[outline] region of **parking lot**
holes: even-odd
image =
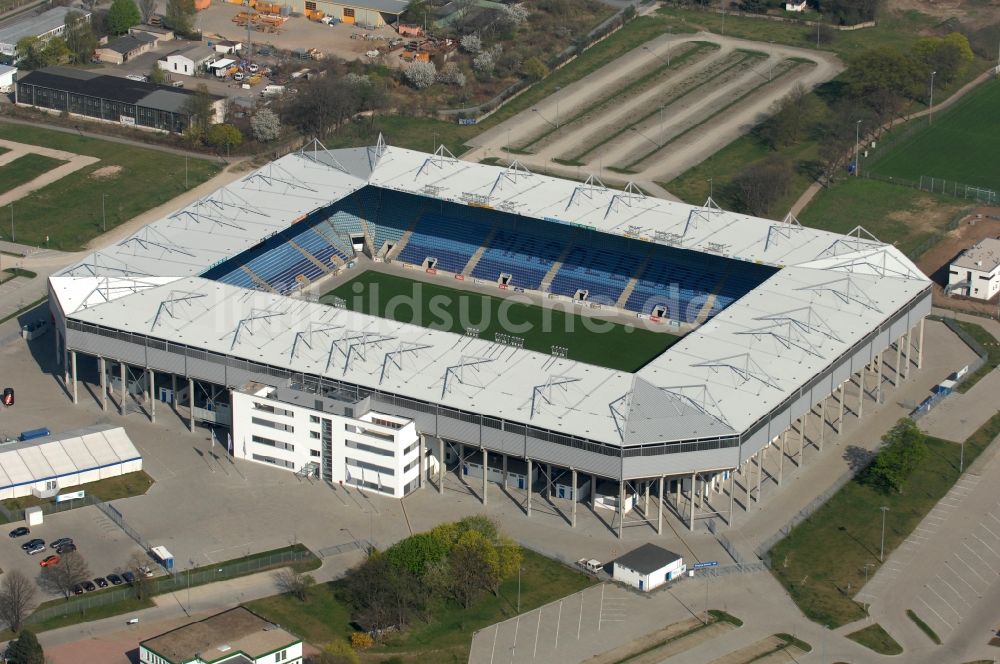
[[[0,540],[0,566],[4,571],[19,570],[31,579],[37,579],[41,570],[39,563],[46,557],[55,553],[48,543],[67,536],[72,539],[82,557],[87,561],[90,571],[89,578],[104,577],[111,573],[124,570],[130,558],[141,550],[121,529],[109,520],[95,507],[85,507],[46,516],[43,525],[31,527],[30,535],[17,538],[6,537],[7,532],[15,527],[23,525],[23,522],[7,524]],[[44,539],[47,547],[40,553],[28,555],[20,549],[21,545],[34,538]]]

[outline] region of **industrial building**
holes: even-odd
[[[205,69],[207,65],[215,61],[218,57],[217,53],[211,46],[195,43],[184,48],[172,51],[157,61],[157,67],[171,74],[194,76]]]
[[[101,425],[42,437],[23,442],[0,445],[0,500],[32,495],[42,498],[54,497],[62,489],[142,470],[142,457],[121,426]]]
[[[956,293],[975,299],[990,300],[1000,291],[1000,238],[985,238],[963,252],[950,264],[948,285],[946,289],[949,294]]]
[[[405,12],[409,4],[409,0],[363,0],[359,2],[340,2],[325,0],[293,0],[293,11],[302,12],[321,12],[326,16],[331,17],[346,24],[371,29],[383,27],[388,24],[397,23],[400,15]]]
[[[58,6],[36,15],[22,16],[0,25],[0,53],[13,61],[16,57],[16,44],[25,37],[36,37],[44,41],[56,36],[61,36],[65,29],[65,20],[68,13],[72,11],[82,14],[88,22],[91,18],[91,12],[81,9]]]
[[[647,543],[614,560],[612,564],[612,577],[616,580],[646,592],[650,591],[682,576],[687,571],[682,556],[651,543]]]
[[[302,640],[243,607],[239,606],[208,618],[179,627],[171,631],[140,642],[139,647],[139,663],[144,664],[302,664]]]
[[[419,437],[418,483],[443,492],[446,468],[479,466],[481,501],[490,499],[490,481],[510,483],[511,471],[524,480],[523,513],[531,518],[533,496],[541,493],[564,506],[567,522],[575,526],[578,504],[586,499],[610,510],[618,536],[625,526],[645,526],[660,534],[668,509],[693,529],[699,519],[733,520],[760,498],[762,458],[822,446],[826,430],[836,432],[922,364],[923,320],[930,310],[931,283],[902,253],[859,228],[846,235],[804,227],[791,217],[777,222],[723,211],[710,200],[700,207],[647,196],[633,185],[614,191],[593,177],[582,183],[531,173],[516,163],[506,167],[463,162],[440,149],[433,155],[384,145],[329,151],[316,142],[196,201],[49,278],[56,350],[69,394],[77,399],[80,360],[99,383],[103,408],[113,399],[124,413],[128,393],[140,389],[154,421],[158,394],[194,425],[234,427],[233,446],[242,454],[242,428],[231,402],[244,400],[249,382],[268,386],[269,408],[317,396],[330,418],[382,414],[413,426]],[[583,363],[564,353],[530,351],[507,342],[425,328],[322,304],[302,291],[345,268],[359,253],[431,273],[453,285],[465,280],[503,292],[514,289],[632,316],[686,335],[634,373]],[[299,472],[314,429],[294,427],[295,458],[281,456]],[[319,478],[336,482],[339,457],[320,447]]]
[[[134,35],[130,34],[122,36],[106,44],[95,49],[95,56],[101,63],[120,65],[153,49],[157,44],[156,37],[141,32]]]
[[[51,67],[30,72],[17,81],[15,102],[19,105],[33,107],[54,112],[66,112],[76,116],[135,127],[175,132],[181,132],[187,127],[189,120],[186,108],[193,91],[86,71],[59,67]],[[221,122],[224,116],[224,98],[211,95],[215,116],[210,122]]]

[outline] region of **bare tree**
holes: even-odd
[[[315,580],[311,575],[299,573],[289,567],[275,572],[275,581],[282,593],[287,593],[301,601],[305,601],[307,597],[309,589],[315,584]]]
[[[36,594],[36,586],[26,575],[16,569],[3,575],[0,585],[0,620],[7,625],[12,632],[19,632],[23,622],[33,607]]]
[[[152,590],[150,581],[147,575],[149,571],[149,558],[143,553],[137,553],[131,556],[126,566],[126,570],[132,574],[134,578],[131,583],[137,599],[143,599],[149,595]]]
[[[156,0],[139,0],[138,4],[142,18],[143,23],[149,23],[150,19],[155,15],[156,7]]]
[[[71,551],[61,556],[58,563],[42,569],[39,579],[39,585],[49,592],[62,594],[66,599],[71,596],[74,586],[87,580],[91,574],[86,561],[78,551]]]

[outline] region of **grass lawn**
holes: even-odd
[[[880,506],[887,506],[885,541],[886,556],[905,540],[922,519],[947,492],[959,477],[959,444],[928,437],[929,455],[905,483],[902,493],[883,494],[874,488],[855,480],[848,483],[808,519],[794,529],[769,551],[772,571],[799,607],[810,619],[833,628],[864,617],[863,607],[851,598],[865,583],[865,564],[878,565],[881,529]],[[1000,413],[997,413],[965,441],[966,468],[1000,432]]]
[[[803,225],[845,234],[859,224],[881,241],[893,244],[905,254],[910,255],[915,251],[925,247],[926,241],[942,229],[966,208],[966,203],[955,199],[878,181],[862,178],[842,177],[829,187],[822,189],[798,217]]]
[[[932,176],[992,190],[1000,190],[1000,162],[995,158],[1000,149],[1000,116],[995,112],[1000,103],[1000,81],[992,80],[983,84],[951,108],[934,116],[932,125],[924,117],[893,131],[904,135],[887,150],[885,155],[869,167],[875,173],[918,181],[921,176]]]
[[[1000,364],[1000,342],[982,327],[977,324],[955,319],[954,322],[980,344],[988,354],[988,361],[979,369],[966,378],[957,388],[958,392],[965,393]]]
[[[62,493],[71,493],[82,490],[87,494],[92,495],[105,502],[145,494],[155,481],[144,471],[138,471],[132,473],[66,488]],[[22,510],[26,508],[52,502],[52,499],[40,498],[30,495],[3,501],[5,506],[13,510]]]
[[[570,359],[620,370],[633,372],[664,351],[680,338],[673,335],[582,317],[575,314],[491,296],[446,287],[373,271],[367,271],[322,296],[320,302],[331,303],[334,297],[343,298],[349,309],[431,328],[463,334],[468,327],[480,329],[480,338],[493,340],[498,332],[523,338],[525,349],[548,353],[556,346],[568,347]]]
[[[941,645],[941,640],[934,630],[921,619],[913,610],[907,609],[906,614],[917,626],[922,631],[937,645]]]
[[[4,193],[33,180],[40,175],[65,163],[65,161],[32,153],[28,153],[0,167],[0,193]]]
[[[407,662],[437,663],[467,661],[472,635],[476,630],[516,615],[517,577],[503,583],[498,596],[488,595],[468,611],[456,605],[448,605],[429,611],[425,621],[412,625],[403,633],[390,638],[387,642],[362,656],[365,661],[380,662],[395,654]],[[247,607],[267,619],[281,625],[308,642],[317,645],[347,639],[354,630],[350,625],[350,609],[337,598],[336,583],[315,586],[310,590],[307,601],[302,602],[288,595],[279,595],[250,602]],[[525,612],[582,589],[593,583],[591,578],[532,551],[525,549],[521,582],[521,611]]]
[[[141,600],[131,597],[129,599],[104,605],[88,608],[86,613],[71,613],[27,625],[26,627],[36,634],[46,631],[81,623],[125,614],[152,607],[154,603],[152,599],[146,598]],[[39,605],[38,610],[64,603],[68,601],[60,598],[48,601]],[[17,636],[8,630],[2,630],[0,634],[0,641],[7,641]]]
[[[860,630],[847,635],[848,638],[878,653],[885,655],[897,655],[903,652],[902,647],[890,636],[886,630],[876,623]]]
[[[107,227],[112,228],[154,207],[167,202],[185,190],[185,156],[41,128],[0,123],[0,138],[97,157],[101,160],[26,196],[15,203],[15,237],[18,242],[42,246],[49,236],[48,247],[62,250],[79,250],[90,240],[102,232],[102,195],[106,194],[105,206]],[[191,158],[187,162],[189,188],[193,188],[219,172],[221,166],[215,162]],[[116,174],[104,177],[93,176],[96,170],[117,165],[121,170]]]

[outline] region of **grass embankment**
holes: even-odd
[[[446,287],[373,271],[367,271],[322,296],[319,301],[329,303],[335,295],[344,300],[349,309],[431,328],[463,334],[469,326],[479,329],[479,338],[493,340],[498,333],[524,338],[524,348],[550,354],[554,345],[567,348],[570,359],[624,371],[635,371],[676,342],[680,337],[577,315],[573,313]],[[354,284],[360,284],[360,292],[355,291]]]
[[[809,518],[794,529],[770,551],[772,571],[802,611],[811,619],[834,628],[864,617],[864,608],[851,597],[864,585],[866,565],[878,565],[881,530],[880,507],[887,506],[885,537],[885,558],[905,539],[959,478],[959,444],[929,437],[926,442],[929,453],[904,484],[902,492],[885,494],[855,478],[847,484]],[[1000,432],[1000,413],[997,413],[965,441],[965,462],[967,468]]]
[[[906,613],[907,617],[937,645],[942,643],[940,638],[932,628],[916,614],[913,610],[907,609]]]
[[[185,156],[41,128],[3,123],[0,127],[0,138],[97,157],[99,161],[35,191],[15,203],[15,236],[18,242],[40,246],[47,246],[54,249],[73,251],[81,249],[88,241],[102,233],[102,201],[107,228],[112,228],[152,208],[167,202],[185,190]],[[221,169],[218,163],[192,158],[187,160],[188,188],[193,188],[215,175]],[[95,172],[109,167],[119,167],[110,171]]]
[[[387,642],[369,651],[372,661],[382,661],[381,655],[390,656],[395,655],[408,662],[467,662],[473,632],[516,615],[518,581],[515,577],[502,583],[498,596],[488,595],[470,609],[451,604],[429,611],[424,620],[389,638]],[[265,618],[282,625],[312,644],[325,644],[349,638],[354,629],[350,624],[350,610],[338,597],[338,586],[336,582],[312,587],[304,603],[286,594],[249,602],[246,606]],[[529,550],[524,550],[520,599],[522,613],[586,588],[593,579]]]
[[[972,337],[987,353],[987,360],[984,365],[967,377],[955,390],[960,393],[965,393],[983,378],[1000,365],[1000,342],[981,326],[970,322],[955,319],[953,322]]]
[[[33,180],[39,176],[65,163],[65,161],[33,153],[28,153],[0,167],[0,193],[4,193]]]
[[[72,493],[83,490],[87,494],[106,502],[145,494],[155,481],[144,471],[137,471],[132,473],[66,488],[59,493]],[[53,499],[40,498],[30,495],[11,499],[3,500],[4,506],[12,510],[23,510],[27,508],[53,502]]]
[[[903,652],[902,648],[881,625],[877,623],[847,635],[847,638],[852,640],[882,655],[897,655]]]

